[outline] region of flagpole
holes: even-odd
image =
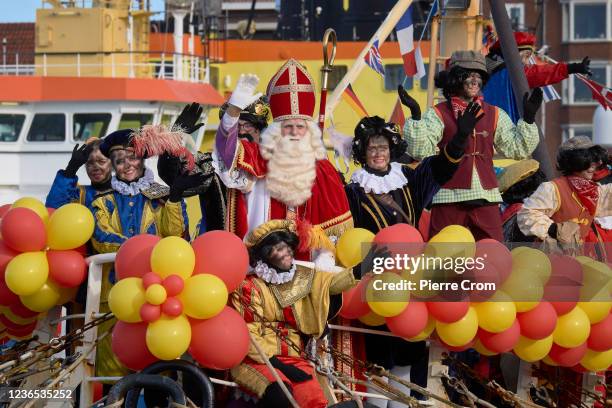
[[[342,94],[348,85],[355,80],[365,65],[365,56],[372,46],[375,40],[379,39],[379,47],[383,46],[382,45],[412,2],[412,0],[399,0],[391,10],[381,25],[363,49],[343,78],[333,92],[327,102],[327,109],[326,107],[327,116],[330,116],[338,104]]]

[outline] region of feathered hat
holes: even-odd
[[[313,226],[309,223],[302,221],[297,222],[293,220],[278,219],[276,220],[271,220],[259,226],[250,232],[245,239],[245,245],[249,248],[255,247],[263,241],[268,236],[276,232],[289,232],[295,234],[299,238],[298,252],[303,252],[315,249],[327,249],[334,252],[334,246],[320,226]]]

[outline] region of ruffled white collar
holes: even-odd
[[[154,174],[151,169],[145,168],[144,176],[134,182],[129,183],[129,184],[117,179],[116,175],[113,175],[111,181],[111,185],[114,190],[124,195],[134,196],[140,194],[144,190],[148,189],[154,182]]]
[[[295,274],[296,269],[296,265],[294,263],[290,270],[285,272],[279,272],[274,269],[267,264],[260,260],[256,264],[254,268],[255,274],[261,279],[268,283],[275,284],[282,284],[288,282],[292,280]]]
[[[357,183],[364,189],[366,193],[385,194],[402,187],[408,183],[408,181],[402,171],[402,164],[393,161],[390,165],[390,170],[388,174],[381,176],[371,173],[362,168],[355,171],[351,178],[351,182]]]

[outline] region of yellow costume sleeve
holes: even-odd
[[[188,225],[188,218],[186,212],[186,206],[183,200],[176,202],[167,201],[161,211],[160,232],[163,237],[170,236],[174,236],[183,237]]]
[[[122,234],[121,224],[115,211],[109,210],[109,206],[115,207],[114,199],[112,195],[108,195],[100,197],[93,201],[92,205],[92,209],[95,221],[95,226],[93,235],[91,241],[96,252],[101,253],[106,253],[117,252],[121,244],[127,240],[127,237]]]

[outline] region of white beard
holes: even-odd
[[[293,141],[286,137],[280,136],[280,127],[274,123],[266,129],[262,136],[261,151],[264,158],[268,160],[267,166],[266,185],[271,197],[291,207],[297,207],[305,203],[312,196],[312,187],[316,178],[316,161],[324,156],[325,152],[319,135],[312,131],[310,126],[307,134],[298,141]],[[320,149],[316,139],[313,144],[313,138],[318,138]]]

